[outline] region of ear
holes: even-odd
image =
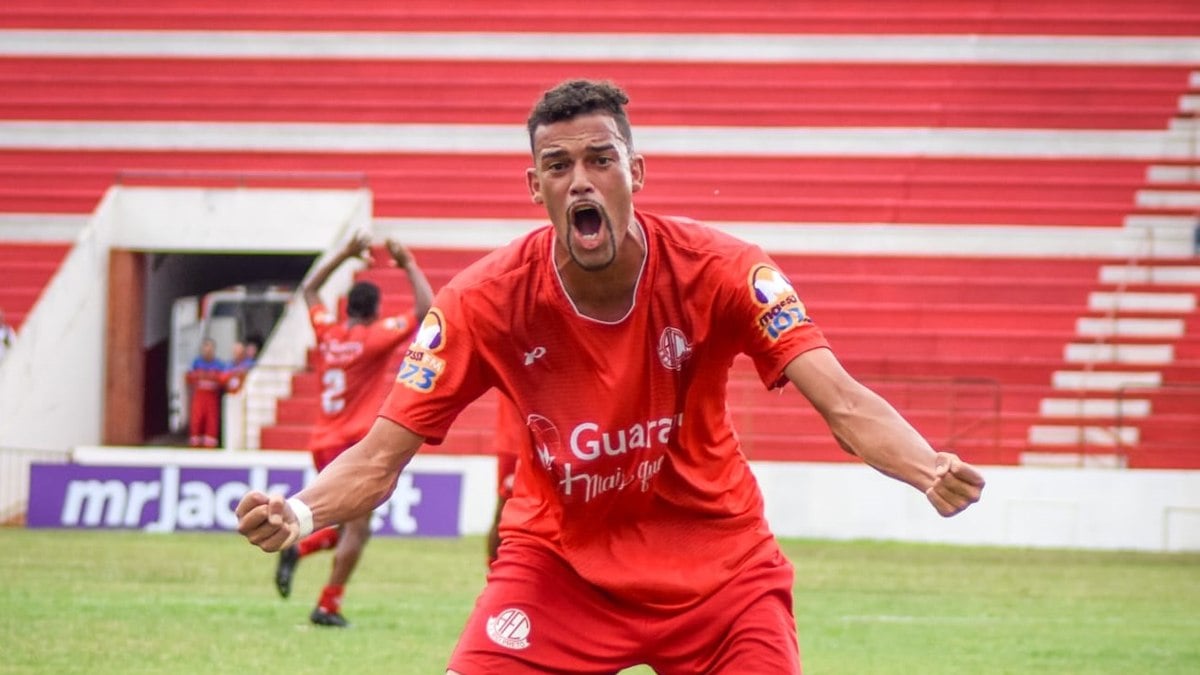
[[[643,188],[645,179],[645,164],[644,157],[639,154],[635,154],[630,159],[631,185],[632,192],[638,192]]]
[[[540,180],[538,177],[536,168],[527,168],[526,174],[527,182],[533,204],[541,205],[545,202],[540,191]]]

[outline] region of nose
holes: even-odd
[[[573,169],[571,178],[570,191],[571,195],[581,195],[590,193],[594,190],[585,162],[577,162]]]

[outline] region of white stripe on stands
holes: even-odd
[[[775,254],[886,255],[934,255],[955,257],[1078,256],[1121,258],[1146,255],[1144,239],[1112,227],[1068,227],[1001,225],[996,226],[888,223],[750,222],[708,222],[712,226],[756,244]],[[372,229],[380,236],[394,235],[413,247],[467,250],[488,250],[499,247],[548,222],[543,219],[411,218],[375,217]],[[0,214],[0,241],[73,241],[91,219],[89,215],[60,214]],[[1174,257],[1192,256],[1190,239],[1173,250],[1165,249],[1157,253]]]
[[[954,35],[847,35],[534,33],[190,31],[145,30],[55,30],[14,29],[0,31],[0,56],[92,56],[115,57],[415,59],[458,60],[544,60],[783,63],[806,62],[1112,64],[1140,65],[1159,64],[1193,65],[1200,62],[1200,39],[1185,37]]]
[[[1039,256],[1059,257],[1064,256],[1121,257],[1145,254],[1143,238],[1131,236],[1120,228],[1101,228],[1003,225],[999,226],[860,223],[780,222],[772,223],[707,221],[709,225],[757,245],[775,254],[886,255],[932,255],[952,257]],[[547,220],[375,217],[373,230],[381,236],[396,236],[409,245],[420,248],[445,248],[465,250],[487,250],[504,245],[534,228],[545,225]],[[1164,250],[1156,252],[1175,257],[1191,254],[1190,241],[1176,251]]]
[[[1189,158],[1191,151],[1191,134],[1165,131],[905,128],[708,127],[640,126],[635,130],[635,144],[639,151],[661,155],[868,156],[1064,159],[1080,158],[1129,159]],[[330,123],[226,122],[18,121],[0,121],[0,148],[90,150],[221,150],[226,151],[528,153],[528,140],[523,125]]]
[[[1151,402],[1147,399],[1077,398],[1043,398],[1040,402],[1039,413],[1045,417],[1147,417],[1151,411]]]

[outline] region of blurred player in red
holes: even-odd
[[[415,327],[429,309],[433,291],[412,255],[399,243],[390,239],[385,243],[396,265],[405,270],[414,293],[414,314],[379,319],[380,290],[371,282],[356,282],[347,296],[347,320],[338,323],[335,312],[322,303],[318,292],[333,272],[345,262],[368,254],[370,241],[364,234],[350,239],[342,250],[314,273],[303,288],[319,352],[318,371],[322,387],[318,417],[309,445],[316,467],[320,472],[342,452],[364,436],[371,427],[394,374],[388,367],[396,348],[412,336]],[[370,536],[370,511],[337,521],[337,526],[319,530],[281,552],[276,571],[276,584],[281,596],[289,597],[294,573],[300,558],[321,550],[335,548],[332,572],[309,619],[316,625],[343,627],[348,624],[340,612],[344,590]]]
[[[800,673],[792,595],[793,571],[766,524],[762,496],[731,425],[726,403],[727,374],[737,354],[748,354],[766,388],[792,384],[822,415],[843,447],[883,473],[919,489],[939,514],[953,516],[979,499],[984,480],[973,467],[951,454],[936,452],[888,403],[852,378],[836,359],[790,283],[761,249],[696,222],[634,210],[633,197],[645,180],[645,161],[634,149],[622,91],[609,84],[574,80],[545,93],[527,122],[535,165],[526,172],[532,200],[546,208],[551,224],[487,256],[443,287],[407,353],[400,375],[369,434],[292,499],[250,491],[238,505],[239,532],[266,551],[278,550],[317,526],[368,513],[386,497],[397,476],[423,442],[439,443],[462,408],[493,386],[514,400],[533,435],[534,448],[518,462],[515,494],[505,506],[498,531],[504,544],[449,662],[450,673],[613,673],[642,662],[660,673]]]
[[[216,348],[214,340],[205,337],[201,344],[200,354],[194,359],[186,376],[186,380],[191,390],[191,400],[189,412],[189,445],[196,447],[214,448],[218,446],[220,431],[220,404],[225,372],[227,367],[224,362],[215,357]]]
[[[529,455],[531,446],[529,429],[519,411],[507,397],[499,396],[498,401],[497,418],[494,441],[494,449],[497,459],[497,504],[494,519],[486,539],[489,566],[497,560],[500,543],[499,528],[500,519],[505,504],[513,495],[518,459],[521,454]]]
[[[255,335],[243,341],[239,341],[234,344],[230,362],[224,372],[222,381],[225,393],[231,394],[239,392],[244,384],[247,373],[255,366],[261,345],[261,339]]]

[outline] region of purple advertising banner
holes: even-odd
[[[203,468],[174,466],[148,467],[36,463],[31,465],[27,526],[31,528],[134,529],[159,532],[192,531],[236,531],[235,507],[248,490],[292,494],[301,488],[309,471],[297,469],[239,468]],[[403,473],[391,498],[374,511],[371,530],[378,535],[413,536],[458,536],[463,476],[455,473]]]

